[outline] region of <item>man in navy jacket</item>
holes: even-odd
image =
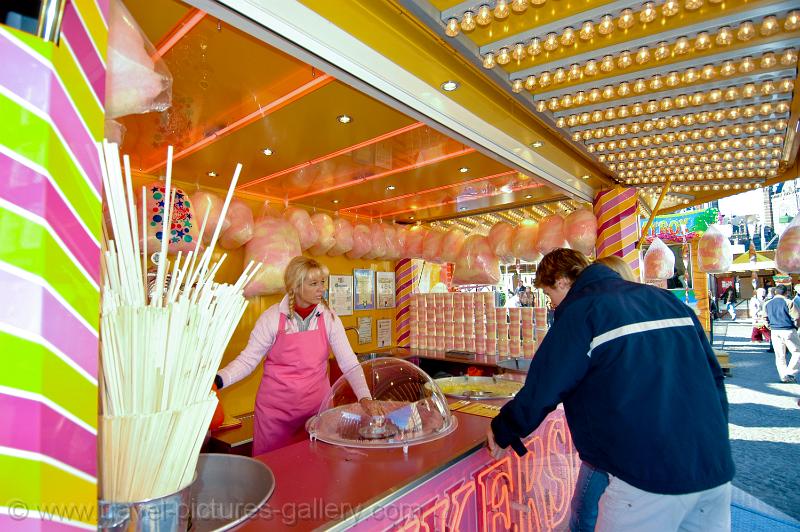
[[[572,438],[582,460],[609,474],[610,482],[600,501],[597,530],[677,530],[682,527],[704,530],[730,530],[730,482],[734,474],[727,424],[728,407],[721,369],[694,312],[668,291],[625,280],[602,264],[591,265],[579,251],[558,248],[543,258],[537,269],[536,286],[542,288],[556,308],[555,321],[532,361],[524,387],[496,416],[487,435],[490,453],[497,458],[509,444],[520,456],[527,452],[521,440],[531,433],[559,403],[563,403]]]

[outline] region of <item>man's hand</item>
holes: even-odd
[[[507,450],[499,447],[496,442],[494,436],[494,435],[490,425],[487,429],[487,449],[490,455],[496,460],[498,460],[504,457],[507,451]]]

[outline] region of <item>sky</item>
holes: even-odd
[[[761,189],[756,189],[725,198],[719,200],[719,207],[720,213],[729,216],[735,215],[742,216],[750,214],[761,214],[763,210],[763,193]]]

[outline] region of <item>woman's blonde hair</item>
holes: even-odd
[[[634,282],[638,282],[632,269],[620,256],[612,255],[596,259],[595,263],[603,264],[617,273],[626,281]]]
[[[315,260],[304,256],[296,256],[289,262],[284,273],[284,284],[288,296],[289,316],[290,318],[294,316],[295,302],[295,293],[301,290],[307,276],[315,271],[319,271],[323,278],[327,277],[329,271],[327,267]],[[323,298],[322,302],[327,308],[327,303]]]

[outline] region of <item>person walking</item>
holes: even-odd
[[[735,321],[737,316],[735,307],[736,303],[736,296],[735,291],[733,287],[729,287],[726,293],[725,299],[726,309],[732,320]]]
[[[731,483],[734,473],[728,431],[728,406],[722,372],[705,334],[693,311],[670,292],[640,283],[630,283],[602,264],[589,265],[587,257],[574,250],[556,249],[544,257],[537,268],[536,285],[546,293],[555,309],[554,323],[532,361],[523,389],[494,418],[486,435],[489,452],[495,459],[503,456],[510,445],[520,457],[528,451],[522,442],[562,401],[572,437],[581,459],[609,475],[609,483],[600,499],[596,531],[682,530],[730,531]]]
[[[761,342],[763,341],[770,342],[771,338],[770,332],[766,318],[766,311],[764,310],[766,290],[763,288],[757,288],[756,292],[749,302],[749,314],[753,323],[751,334],[751,342]]]
[[[771,332],[771,340],[775,354],[776,367],[781,382],[786,383],[796,382],[798,371],[800,371],[800,341],[796,328],[796,322],[800,316],[800,312],[795,307],[794,303],[785,297],[788,291],[786,285],[777,285],[774,291],[775,297],[765,304],[767,318]],[[787,348],[791,355],[790,361],[787,366],[786,353]]]

